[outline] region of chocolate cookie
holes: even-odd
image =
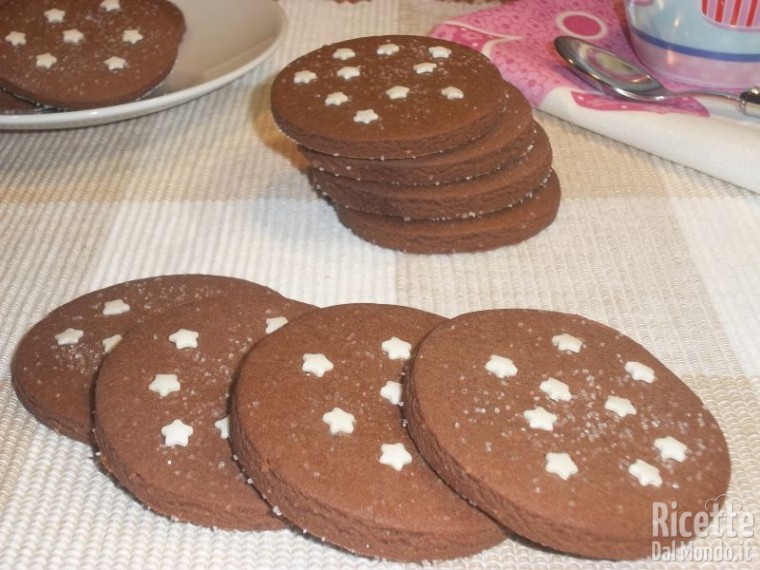
[[[183,306],[153,318],[130,330],[104,361],[95,386],[95,433],[102,463],[121,484],[152,510],[180,520],[207,526],[243,530],[260,530],[282,528],[284,523],[246,480],[234,459],[228,439],[228,401],[230,385],[242,359],[254,343],[289,320],[314,307],[273,295],[266,289],[247,288],[224,297]]]
[[[510,84],[504,82],[504,92],[507,99],[505,111],[498,117],[494,125],[483,136],[468,143],[446,151],[429,154],[411,159],[394,159],[376,160],[344,157],[321,153],[300,145],[299,150],[315,169],[358,180],[405,185],[421,185],[444,184],[466,179],[488,173],[520,158],[533,142],[537,125],[533,120],[530,104],[518,89]]]
[[[388,305],[355,304],[331,307],[307,313],[258,343],[245,361],[232,395],[231,441],[244,470],[251,475],[259,490],[278,512],[313,536],[363,555],[400,560],[418,561],[465,556],[491,546],[505,538],[501,528],[458,496],[435,475],[418,454],[402,423],[400,394],[407,364],[421,338],[443,318],[414,309]]]
[[[358,180],[311,169],[309,174],[312,186],[319,192],[325,194],[336,204],[371,214],[400,217],[412,220],[438,220],[476,217],[506,208],[518,202],[545,182],[552,167],[552,150],[548,137],[541,127],[536,125],[535,142],[524,151],[524,155],[514,162],[500,165],[499,169],[480,176],[443,184],[421,185],[406,185]]]
[[[498,70],[485,56],[463,45],[422,36],[389,35],[358,38],[324,46],[293,61],[278,74],[272,87],[271,108],[275,121],[282,131],[300,144],[323,153],[371,159],[406,158],[428,154],[455,147],[484,135],[505,109],[504,82]]]
[[[358,236],[379,246],[411,253],[431,254],[481,251],[518,243],[535,235],[550,225],[555,218],[559,207],[561,193],[559,182],[553,170],[544,183],[528,197],[510,207],[481,216],[451,220],[405,220],[401,218],[371,214],[336,205],[337,215],[341,222]]]
[[[19,344],[11,365],[12,380],[19,400],[42,423],[66,436],[86,443],[92,441],[92,387],[96,374],[104,356],[120,339],[126,331],[150,317],[186,303],[253,290],[280,300],[280,295],[269,289],[241,279],[207,275],[172,275],[134,280],[89,293],[71,301],[53,311],[28,331]]]
[[[184,16],[175,5],[165,0],[7,0],[0,8],[0,87],[26,99],[61,109],[84,109],[132,101],[146,94],[163,80],[172,69],[185,28]]]
[[[543,311],[514,309],[485,311],[459,316],[437,327],[421,344],[404,390],[404,410],[412,436],[429,464],[456,490],[518,534],[553,549],[589,557],[615,559],[635,559],[653,554],[653,543],[689,540],[702,513],[726,493],[730,475],[730,462],[726,442],[718,424],[697,396],[645,348],[613,329],[580,316]],[[667,522],[660,525],[662,509],[669,513]]]

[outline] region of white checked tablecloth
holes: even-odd
[[[535,115],[551,137],[564,194],[558,218],[550,228],[524,244],[483,253],[445,256],[418,256],[383,250],[356,238],[339,224],[331,209],[310,190],[294,146],[278,133],[268,112],[268,87],[275,73],[290,60],[325,43],[356,36],[389,33],[427,34],[435,24],[476,8],[470,4],[425,0],[376,0],[354,4],[317,0],[280,0],[290,19],[287,37],[273,57],[241,79],[198,100],[158,114],[111,125],[59,132],[0,132],[0,568],[379,568],[404,566],[358,558],[292,532],[249,533],[217,531],[171,521],[147,511],[99,471],[92,449],[43,428],[17,401],[9,379],[12,354],[23,333],[52,308],[80,294],[127,279],[167,273],[196,272],[233,275],[265,284],[292,298],[319,305],[364,301],[407,305],[448,315],[489,308],[528,307],[579,313],[619,329],[655,353],[699,394],[725,430],[733,460],[731,503],[756,519],[753,538],[711,536],[695,541],[705,558],[721,548],[735,553],[748,546],[754,558],[738,567],[760,565],[760,260],[760,195],[606,138],[539,111]],[[638,563],[593,562],[550,553],[513,538],[473,558],[438,563],[439,568],[623,568],[663,566],[650,560]],[[722,562],[696,562],[699,552],[680,565],[718,568]]]

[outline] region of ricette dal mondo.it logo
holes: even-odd
[[[652,558],[658,561],[691,562],[747,562],[752,560],[755,522],[754,514],[743,509],[738,497],[727,494],[706,501],[704,510],[697,512],[678,510],[678,502],[663,503],[654,501],[652,515]],[[713,540],[693,542],[694,538],[710,538]]]

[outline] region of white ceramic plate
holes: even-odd
[[[273,0],[172,0],[184,13],[187,29],[174,68],[164,82],[144,99],[129,103],[89,110],[32,114],[0,115],[0,130],[41,130],[73,128],[103,124],[141,116],[163,110],[181,104],[208,93],[236,79],[262,62],[276,49],[284,35],[288,19],[281,7]]]

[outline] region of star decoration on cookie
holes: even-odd
[[[408,342],[404,341],[397,337],[394,336],[382,342],[381,345],[382,350],[386,353],[389,359],[394,360],[408,360],[411,356],[412,345]]]
[[[431,73],[437,68],[437,64],[432,62],[423,62],[414,65],[413,67],[414,71],[418,74],[422,74]]]
[[[172,423],[166,425],[161,428],[161,433],[164,437],[164,445],[168,447],[180,446],[185,447],[188,445],[190,436],[193,434],[193,428],[183,422],[179,419],[175,419]]]
[[[402,389],[402,385],[398,382],[390,380],[380,389],[380,395],[394,405],[398,405],[401,403]]]
[[[68,328],[60,333],[56,334],[54,338],[55,338],[59,346],[77,344],[82,337],[84,333],[82,330],[70,328]]]
[[[122,340],[122,336],[118,334],[114,335],[106,338],[101,341],[103,348],[103,352],[106,354],[110,353],[118,344]]]
[[[348,80],[356,77],[360,76],[360,70],[358,67],[350,66],[345,66],[338,70],[337,73],[338,77]]]
[[[117,315],[125,313],[130,311],[130,306],[121,299],[116,299],[105,303],[102,312],[103,315],[108,316]]]
[[[382,45],[377,48],[376,53],[378,55],[392,55],[399,52],[400,48],[398,45],[392,43],[388,43]]]
[[[334,92],[327,95],[325,99],[325,105],[330,106],[339,106],[348,101],[349,97],[342,92]]]
[[[353,49],[347,48],[339,48],[333,53],[332,58],[340,60],[345,60],[352,59],[356,55]]]
[[[267,318],[265,322],[266,322],[265,334],[270,334],[274,332],[283,326],[288,323],[288,319],[283,316]]]
[[[108,12],[118,10],[120,9],[120,0],[103,0],[100,4],[101,8]]]
[[[539,387],[549,398],[555,401],[570,401],[572,397],[569,387],[566,383],[551,377],[541,383]]]
[[[552,344],[560,351],[567,352],[579,353],[583,345],[583,341],[567,333],[563,333],[552,337]]]
[[[490,356],[490,358],[485,365],[485,369],[492,374],[501,379],[514,376],[517,374],[518,370],[512,360],[506,357],[494,354]]]
[[[142,34],[136,29],[128,29],[123,32],[122,37],[122,41],[126,43],[135,44],[142,40],[144,38]]]
[[[579,470],[577,466],[568,453],[563,452],[559,453],[553,452],[546,453],[546,464],[545,468],[547,472],[554,474],[566,481],[571,476],[577,474]]]
[[[428,51],[433,58],[448,58],[451,54],[451,50],[443,46],[433,46],[429,48],[428,47]]]
[[[406,449],[403,443],[397,443],[393,444],[381,444],[381,455],[379,459],[379,463],[393,467],[396,471],[401,471],[405,465],[412,463],[412,456]]]
[[[653,383],[656,378],[653,369],[641,363],[634,361],[628,361],[625,365],[625,369],[631,376],[633,380],[646,382],[647,383]]]
[[[158,394],[162,398],[167,396],[171,393],[176,392],[180,390],[180,383],[177,374],[160,373],[155,375],[153,381],[149,384],[148,389]]]
[[[636,478],[641,486],[646,486],[651,485],[659,488],[662,484],[662,479],[659,470],[654,466],[638,458],[634,463],[629,466],[628,472]]]
[[[332,435],[336,435],[342,433],[349,434],[353,433],[356,421],[354,416],[338,407],[334,407],[331,411],[324,414],[322,418],[323,422],[328,424],[330,433]]]
[[[529,423],[529,427],[533,429],[539,429],[547,431],[553,431],[553,424],[558,418],[556,415],[549,412],[540,406],[530,410],[525,411],[523,415]]]
[[[120,70],[125,68],[127,63],[125,59],[117,56],[112,56],[104,61],[105,65],[106,65],[109,71],[113,71]]]
[[[682,463],[686,458],[687,446],[672,436],[666,436],[666,437],[655,439],[654,445],[660,453],[661,460],[669,460],[671,459]]]
[[[379,117],[376,112],[372,109],[366,109],[357,111],[354,117],[354,122],[368,124],[379,119]]]
[[[182,328],[176,331],[169,336],[169,340],[174,343],[177,349],[181,350],[187,348],[196,348],[198,344],[199,333],[198,332]]]
[[[608,397],[604,405],[605,409],[613,412],[619,416],[624,417],[628,415],[637,415],[637,410],[628,399],[612,395]]]
[[[404,86],[396,85],[386,90],[386,94],[391,100],[406,99],[410,90],[410,89]]]
[[[5,40],[10,43],[14,47],[26,44],[26,34],[22,32],[12,31],[6,35]]]
[[[79,44],[84,38],[84,34],[77,29],[70,29],[63,32],[63,39],[64,43]]]
[[[53,55],[49,53],[45,53],[36,56],[36,66],[42,68],[49,69],[57,62],[57,58]]]
[[[464,92],[460,89],[456,87],[452,86],[447,86],[441,90],[441,94],[447,98],[451,100],[460,99],[464,99]]]
[[[306,84],[310,83],[317,78],[317,74],[309,70],[302,70],[295,73],[293,79],[294,83],[299,84]]]
[[[49,23],[60,23],[64,21],[65,11],[58,9],[54,8],[48,10],[44,12],[45,17]]]
[[[326,372],[331,371],[334,367],[333,363],[322,353],[305,353],[302,358],[303,362],[302,367],[302,371],[309,373],[321,378]]]
[[[225,416],[225,417],[215,422],[214,425],[219,432],[222,439],[229,439],[229,416]]]

